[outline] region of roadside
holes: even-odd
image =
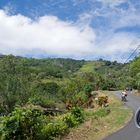
[[[118,131],[106,137],[104,140],[125,140],[123,139],[130,140],[140,140],[140,129],[136,127],[135,122],[132,118],[131,121],[124,127]],[[135,94],[129,93],[127,98],[128,100],[128,102],[126,102],[126,105],[133,110],[134,114],[135,112],[140,106],[140,96],[136,96]],[[119,94],[119,92],[115,92],[115,94],[114,92],[115,96],[120,97]]]
[[[132,117],[132,111],[123,104],[117,97],[112,94],[114,92],[110,92],[106,91],[108,92],[103,92],[100,94],[104,94],[109,96],[109,105],[108,110],[109,108],[111,112],[107,115],[101,115],[102,112],[100,112],[97,110],[99,112],[98,115],[95,116],[96,111],[95,113],[93,110],[87,110],[86,117],[86,121],[81,125],[77,128],[71,129],[71,132],[66,136],[60,139],[63,140],[101,140],[105,137],[114,132],[115,132],[121,128],[129,122]]]

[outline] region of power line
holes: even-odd
[[[138,45],[135,49],[126,60],[124,63],[126,63],[135,53],[140,47],[140,45]]]

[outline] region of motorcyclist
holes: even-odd
[[[121,98],[122,96],[122,101],[128,101],[126,100],[127,94],[126,90],[124,90],[123,92],[122,90]]]

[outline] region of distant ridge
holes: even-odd
[[[4,57],[6,55],[0,54],[0,58]]]

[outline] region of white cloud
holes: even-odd
[[[9,16],[4,13],[1,9],[0,14],[0,49],[1,53],[13,53],[18,55],[21,49],[25,51],[25,55],[27,50],[28,51],[35,50],[41,50],[45,53],[50,55],[65,56],[69,56],[67,57],[74,56],[72,57],[84,56],[90,53],[92,49],[92,46],[94,43],[96,36],[94,32],[91,27],[85,26],[80,26],[72,23],[66,22],[64,22],[55,17],[51,16],[45,16],[38,19],[38,21],[33,21],[30,19],[21,15]]]
[[[0,10],[0,53],[6,54],[23,55],[21,56],[29,55],[35,57],[41,55],[62,57],[81,58],[81,59],[86,58],[91,58],[91,59],[99,57],[98,56],[111,58],[113,60],[117,60],[121,61],[122,59],[123,53],[126,53],[135,48],[131,43],[138,37],[133,35],[124,33],[117,33],[109,32],[105,34],[101,38],[97,34],[93,28],[92,28],[84,21],[84,18],[78,22],[74,23],[59,20],[57,17],[51,16],[46,16],[40,17],[37,21],[33,21],[25,16],[20,15],[10,16],[6,14],[3,10]],[[85,19],[87,22],[87,17]]]

